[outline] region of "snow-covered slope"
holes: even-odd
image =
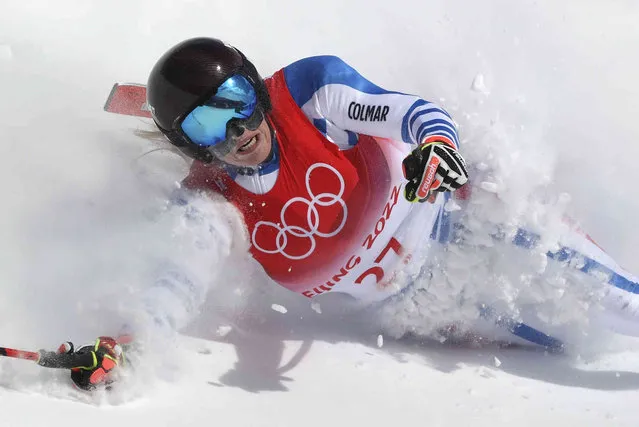
[[[302,56],[327,53],[340,55],[370,79],[387,88],[415,93],[443,104],[459,122],[467,155],[498,169],[506,214],[519,218],[548,211],[527,202],[530,195],[567,193],[560,207],[573,215],[606,249],[631,271],[639,272],[634,245],[639,239],[633,218],[639,210],[635,193],[639,103],[638,6],[634,1],[591,2],[511,1],[504,0],[408,2],[328,1],[316,5],[290,0],[273,2],[173,1],[9,1],[5,1],[0,19],[0,180],[3,196],[0,230],[0,345],[29,348],[52,347],[64,339],[85,340],[114,329],[121,319],[111,314],[134,299],[147,272],[147,261],[173,252],[162,222],[149,224],[163,208],[163,198],[186,169],[180,157],[158,151],[139,158],[155,146],[131,133],[134,128],[147,129],[144,121],[104,114],[100,109],[113,81],[144,81],[155,60],[170,46],[187,37],[205,35],[223,38],[245,51],[265,75]],[[628,338],[590,340],[575,353],[561,357],[528,350],[454,347],[416,339],[392,340],[364,318],[347,318],[340,310],[310,308],[308,301],[269,286],[230,264],[244,265],[240,255],[229,261],[220,256],[211,260],[211,268],[222,270],[200,317],[176,340],[166,339],[166,354],[150,354],[124,388],[107,396],[85,396],[69,388],[63,375],[21,361],[0,359],[0,408],[6,425],[149,423],[160,425],[215,423],[232,426],[421,423],[432,425],[565,425],[637,425],[631,402],[639,396],[639,341]],[[223,225],[231,214],[220,209]],[[230,250],[241,252],[242,238]]]

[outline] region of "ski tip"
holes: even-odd
[[[110,112],[110,106],[117,90],[119,85],[119,83],[115,83],[112,88],[103,107],[104,111],[109,112]]]
[[[146,101],[146,86],[142,84],[132,83],[115,83],[112,88],[103,107],[104,111],[119,114],[139,117],[152,118],[150,109]]]

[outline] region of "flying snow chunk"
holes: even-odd
[[[228,335],[232,330],[232,328],[233,327],[229,326],[222,325],[217,328],[216,332],[219,337],[224,337]]]
[[[287,309],[283,306],[278,304],[272,304],[271,307],[273,310],[283,314],[285,314],[287,313]]]
[[[494,357],[494,366],[496,367],[500,367],[502,363],[497,357]]]
[[[380,334],[377,338],[377,344],[378,348],[384,347],[383,346],[384,342],[383,337],[384,336]]]
[[[572,198],[569,193],[560,193],[558,197],[558,203],[562,204],[563,205],[570,203],[570,202]]]
[[[8,61],[12,59],[13,58],[13,54],[11,46],[7,45],[0,45],[0,60]]]
[[[318,314],[322,314],[321,307],[319,303],[315,302],[311,303],[311,308]]]
[[[451,198],[446,203],[444,207],[444,210],[447,212],[451,212],[458,211],[462,209],[460,205],[458,204]]]
[[[486,86],[485,83],[483,74],[477,74],[473,80],[471,87],[473,91],[481,93],[485,95],[489,95],[491,93],[490,92]]]
[[[498,189],[498,187],[496,183],[484,181],[480,183],[480,187],[484,190],[488,192],[495,193],[497,193]]]

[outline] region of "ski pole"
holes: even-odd
[[[0,356],[29,360],[34,361],[38,361],[40,356],[38,352],[26,351],[20,350],[4,347],[0,347]]]

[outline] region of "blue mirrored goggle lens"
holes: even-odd
[[[218,88],[217,92],[202,105],[195,108],[182,122],[180,126],[185,135],[193,142],[198,145],[210,147],[225,141],[226,137],[227,123],[233,119],[247,120],[253,114],[257,105],[257,96],[254,88],[246,78],[240,75],[234,75],[228,79]]]

